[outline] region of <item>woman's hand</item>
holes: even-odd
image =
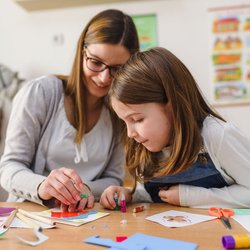
[[[123,193],[127,202],[130,202],[132,198],[131,192],[132,191],[127,188],[126,188],[119,186],[111,186],[107,188],[106,188],[102,194],[100,200],[100,204],[105,208],[109,209],[113,209],[117,206],[116,205],[114,198],[116,193],[118,197],[118,205],[121,206],[121,197]]]
[[[81,192],[81,200],[74,204],[68,205],[62,203],[61,206],[60,205],[62,211],[70,211],[68,212],[80,211],[84,210],[86,208],[90,209],[91,208],[94,206],[94,200],[95,202],[94,196],[91,191],[87,185],[84,185],[84,189]]]
[[[159,196],[161,199],[163,201],[173,205],[178,205],[178,206],[180,205],[179,192],[179,185],[175,185],[170,187],[166,190],[163,189],[159,191]]]
[[[40,185],[38,189],[38,194],[40,198],[44,200],[48,200],[54,198],[63,204],[70,207],[68,208],[76,207],[76,205],[81,199],[80,195],[86,187],[79,176],[76,171],[71,169],[65,168],[60,168],[51,171],[49,175]],[[83,208],[84,201],[81,201],[79,205]],[[91,202],[93,198],[90,198],[89,205],[91,205]]]

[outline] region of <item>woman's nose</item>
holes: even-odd
[[[110,71],[107,67],[104,71],[100,72],[99,73],[99,79],[104,83],[106,83],[110,81],[111,80]]]

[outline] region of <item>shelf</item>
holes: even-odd
[[[16,3],[28,11],[36,11],[54,9],[65,8],[81,6],[90,5],[101,4],[108,3],[127,2],[131,2],[134,0],[14,0]],[[142,0],[136,0],[139,1],[144,1]]]

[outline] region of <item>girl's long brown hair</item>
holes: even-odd
[[[144,52],[135,53],[128,61],[118,72],[109,92],[109,97],[113,97],[125,104],[140,104],[152,102],[163,103],[171,102],[173,117],[173,126],[172,143],[169,157],[160,162],[158,157],[159,153],[150,152],[143,146],[137,143],[134,139],[130,139],[126,134],[126,129],[124,124],[124,137],[126,153],[126,166],[131,174],[137,178],[143,177],[146,180],[171,174],[178,173],[186,169],[196,160],[202,145],[201,129],[204,120],[209,114],[223,120],[218,114],[209,107],[202,95],[196,82],[191,74],[184,64],[175,56],[169,51],[163,48],[157,47]]]
[[[74,107],[75,112],[74,115],[74,125],[77,131],[75,139],[75,143],[80,143],[86,131],[87,119],[87,106],[86,95],[87,91],[84,82],[85,80],[83,72],[83,55],[82,53],[85,46],[98,43],[105,44],[119,44],[125,47],[132,54],[139,50],[139,41],[135,25],[131,17],[118,10],[110,9],[101,12],[91,19],[82,32],[78,41],[76,53],[74,61],[70,75],[68,77],[58,76],[63,81],[65,89],[65,94],[71,97]]]

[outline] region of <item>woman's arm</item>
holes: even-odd
[[[13,196],[20,198],[22,200],[26,199],[38,203],[42,203],[37,194],[37,186],[46,178],[42,175],[45,165],[45,160],[41,163],[42,169],[36,173],[33,170],[37,168],[33,163],[40,139],[42,133],[45,126],[49,121],[46,120],[52,112],[52,105],[55,105],[55,98],[50,98],[55,92],[55,84],[59,85],[57,80],[53,76],[48,78],[42,78],[28,83],[19,91],[14,100],[6,136],[6,140],[4,153],[1,159],[0,168],[0,177],[1,185]]]

